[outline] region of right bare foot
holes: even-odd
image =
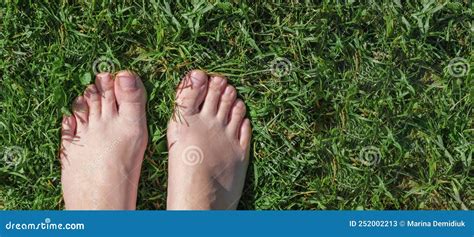
[[[177,106],[175,113],[168,126],[167,134],[169,150],[167,209],[235,209],[241,196],[248,165],[248,157],[251,134],[250,120],[245,118],[245,106],[243,102],[236,98],[236,91],[234,87],[227,84],[226,79],[220,76],[208,76],[204,71],[194,70],[187,75],[181,82],[176,96]]]

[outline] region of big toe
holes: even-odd
[[[186,75],[182,80],[179,85],[176,94],[176,103],[177,109],[179,113],[186,116],[193,115],[199,112],[199,108],[205,98],[207,87],[208,82],[208,78],[207,74],[203,71],[199,70],[193,70]]]
[[[136,74],[130,71],[120,71],[116,76],[114,89],[118,107],[119,116],[131,121],[135,121],[142,120],[146,117],[145,115],[146,99],[146,91],[142,81],[140,79]]]

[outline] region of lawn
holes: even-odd
[[[173,1],[169,3],[159,0],[80,3],[72,4],[49,1],[17,1],[0,2],[0,209],[63,209],[58,157],[61,114],[68,113],[73,99],[82,92],[98,71],[136,70],[144,81],[149,97],[147,110],[150,136],[139,187],[138,209],[166,209],[167,165],[166,126],[174,105],[174,91],[181,77],[190,69],[198,68],[227,75],[247,105],[253,128],[250,169],[239,209],[474,209],[474,170],[472,162],[474,144],[473,107],[474,102],[473,49],[474,21],[473,3],[469,0],[353,1],[277,1],[273,3],[258,1]]]

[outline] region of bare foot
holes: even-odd
[[[135,209],[136,203],[137,189],[142,162],[148,138],[145,112],[146,92],[140,78],[127,70],[117,73],[115,82],[109,73],[102,73],[97,76],[95,85],[89,85],[83,96],[78,97],[73,106],[73,116],[64,117],[62,124],[62,142],[60,155],[62,167],[62,184],[66,209]]]
[[[169,152],[167,209],[235,209],[241,196],[248,164],[248,157],[251,132],[250,120],[245,119],[245,107],[243,102],[236,98],[236,89],[228,84],[225,78],[218,76],[209,77],[204,71],[194,70],[187,75],[180,84],[177,94],[177,106],[175,113],[168,126],[168,140]]]

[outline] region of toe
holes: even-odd
[[[95,83],[98,90],[101,96],[101,117],[106,118],[111,118],[117,114],[117,107],[114,90],[114,82],[110,73],[106,72],[105,73],[101,73],[96,76],[96,81]]]
[[[236,97],[236,91],[234,87],[229,85],[227,85],[227,86],[223,94],[222,94],[217,113],[217,117],[223,124],[227,124],[230,110],[231,110],[233,104],[234,104]]]
[[[73,139],[74,139],[76,126],[76,121],[74,116],[68,116],[64,115],[63,118],[61,128],[61,143],[63,147],[66,146],[67,146],[72,143]]]
[[[87,87],[84,93],[84,96],[86,100],[89,107],[89,121],[94,120],[100,118],[101,112],[101,97],[95,85],[93,84]]]
[[[234,104],[232,108],[232,110],[230,114],[230,119],[228,125],[228,131],[232,137],[238,138],[238,136],[242,122],[242,121],[245,116],[246,110],[244,103],[239,99],[237,99]]]
[[[82,129],[83,129],[87,126],[88,122],[89,107],[84,97],[83,96],[79,96],[75,101],[73,107],[73,112],[76,122],[77,126],[76,130],[76,134],[80,133]]]
[[[130,71],[121,71],[116,75],[115,84],[115,94],[118,106],[118,112],[119,116],[129,121],[135,122],[139,121],[146,120],[145,112],[146,102],[146,91],[142,81],[140,79],[136,74]]]
[[[70,145],[74,142],[76,130],[76,121],[75,116],[72,115],[68,116],[64,115],[63,118],[61,126],[61,144],[59,152],[59,156],[61,164],[61,167],[64,168],[64,161],[67,161],[67,150]]]
[[[208,115],[216,115],[219,102],[221,95],[227,84],[227,80],[224,77],[220,76],[212,76],[210,80],[209,85],[208,91],[203,104],[202,112]]]
[[[243,150],[248,150],[250,144],[251,136],[251,126],[250,121],[247,117],[242,123],[240,128],[240,132],[239,137],[240,144]]]
[[[184,77],[180,83],[177,90],[176,97],[176,104],[179,114],[187,116],[193,115],[199,112],[199,108],[203,101],[206,94],[207,86],[208,82],[208,78],[207,74],[203,71],[199,70],[193,70]]]

